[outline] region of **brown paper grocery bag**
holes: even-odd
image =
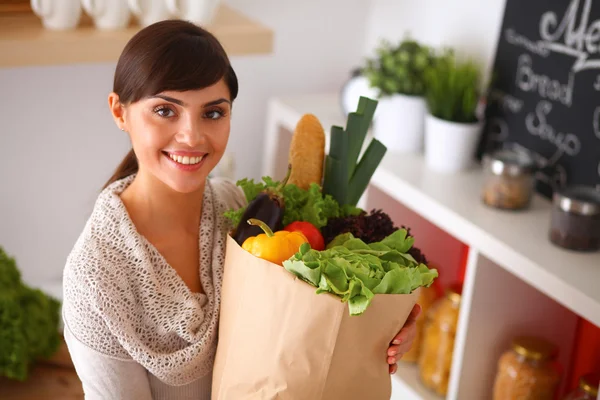
[[[228,237],[223,282],[218,345],[213,375],[212,400],[268,399],[319,400],[366,400],[390,399],[391,393],[391,381],[386,360],[386,352],[391,340],[404,324],[418,296],[417,290],[409,295],[376,295],[365,312],[359,316],[349,316],[347,304],[341,302],[339,297],[328,294],[316,294],[316,288],[302,281],[280,266],[258,258],[243,250],[232,238]]]

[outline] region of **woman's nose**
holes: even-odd
[[[193,122],[190,122],[184,126],[181,126],[178,131],[176,136],[176,140],[180,143],[185,144],[192,148],[198,146],[204,142],[204,134],[202,133],[201,124]]]

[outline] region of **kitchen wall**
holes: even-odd
[[[59,281],[66,257],[83,227],[100,188],[129,148],[127,136],[115,127],[107,108],[107,96],[111,89],[115,63],[91,65],[0,69],[0,150],[0,245],[15,257],[26,281],[36,285],[51,280]],[[236,163],[236,176],[259,177],[262,155],[261,142],[265,124],[266,104],[269,97],[282,94],[335,91],[348,76],[348,71],[360,61],[363,51],[369,1],[362,0],[306,0],[301,2],[288,0],[228,0],[227,3],[273,29],[275,36],[275,49],[272,55],[232,57],[232,62],[239,76],[241,91],[233,112],[232,134],[228,148]]]

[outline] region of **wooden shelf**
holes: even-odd
[[[77,29],[69,31],[52,31],[43,28],[41,21],[36,15],[30,13],[0,14],[0,67],[36,66],[104,62],[116,61],[126,43],[141,27],[132,24],[129,28],[115,31],[102,31],[95,28],[89,19],[84,18]],[[212,24],[207,27],[221,42],[230,56],[256,54],[269,54],[273,48],[273,34],[272,30],[250,19],[226,5],[222,5],[218,11]]]

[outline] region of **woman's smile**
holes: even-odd
[[[163,155],[166,157],[170,164],[174,166],[181,171],[192,172],[199,170],[204,164],[204,160],[208,157],[208,153],[177,151],[175,152],[163,151]]]

